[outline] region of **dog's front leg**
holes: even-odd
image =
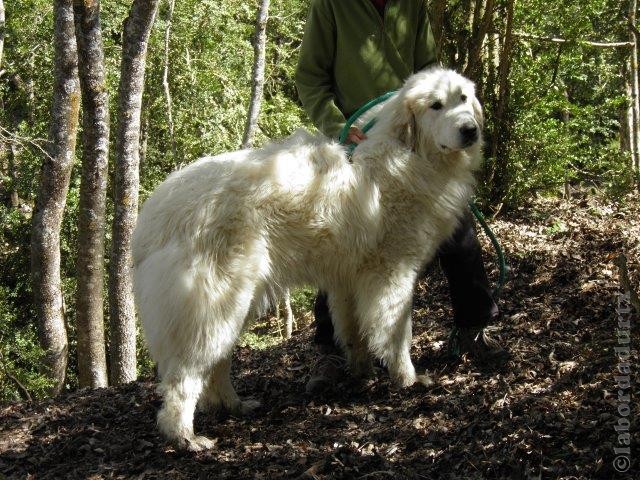
[[[430,386],[434,381],[427,375],[417,375],[410,357],[410,351],[412,332],[410,317],[415,276],[412,271],[408,273],[396,272],[392,274],[375,272],[364,276],[360,279],[358,293],[356,297],[356,305],[362,336],[366,338],[371,352],[383,360],[386,365],[393,380],[402,387],[410,386],[417,382]]]
[[[391,328],[389,339],[387,341],[388,346],[382,356],[383,360],[388,367],[392,379],[401,387],[407,387],[412,385],[418,383],[428,386],[434,383],[431,377],[426,374],[417,374],[410,357],[410,351],[412,336],[411,313],[407,313],[397,320],[394,327]]]

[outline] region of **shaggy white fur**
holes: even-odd
[[[164,402],[158,417],[159,428],[170,439],[193,451],[213,446],[208,438],[194,435],[193,418],[195,407],[224,407],[240,413],[253,409],[256,402],[240,402],[229,378],[231,352],[248,319],[286,288],[309,283],[327,292],[337,338],[346,351],[351,370],[357,374],[367,369],[369,352],[385,361],[392,378],[401,386],[431,382],[427,375],[417,375],[410,358],[412,292],[419,270],[453,232],[474,187],[473,171],[480,165],[482,116],[472,82],[449,70],[433,69],[412,75],[397,95],[385,103],[379,114],[379,120],[349,161],[342,146],[326,138],[300,131],[285,140],[260,149],[240,151],[202,159],[170,175],[144,204],[136,227],[133,246],[136,303],[151,354],[158,365]]]

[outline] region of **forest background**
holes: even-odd
[[[564,196],[568,201],[576,191],[586,191],[620,203],[638,182],[637,144],[638,126],[632,107],[638,96],[636,2],[605,0],[543,2],[538,0],[435,0],[431,2],[432,20],[443,63],[474,78],[487,113],[486,158],[478,194],[482,209],[491,216],[525,207],[534,196]],[[172,170],[204,155],[236,149],[242,144],[251,92],[258,3],[233,0],[162,0],[149,39],[140,133],[140,204]],[[50,128],[54,82],[54,7],[46,0],[3,1],[0,19],[0,263],[0,401],[46,396],[53,386],[42,365],[45,354],[38,340],[38,326],[30,273],[30,255],[33,215]],[[298,101],[293,76],[309,4],[308,0],[271,0],[266,28],[266,59],[263,97],[254,145],[285,136],[300,127],[312,128]],[[61,277],[69,360],[63,390],[78,387],[77,344],[78,232],[83,136],[79,135],[61,231]],[[132,4],[126,0],[103,2],[100,12],[111,128],[106,217],[108,227],[114,220],[114,133],[119,123],[117,103],[122,54],[123,24]],[[150,374],[152,366],[138,341],[138,375]],[[298,313],[308,309],[309,291],[295,292],[294,307]],[[106,252],[112,251],[110,226],[104,233]],[[107,252],[104,266],[106,300],[109,256]],[[104,324],[113,321],[104,302]]]

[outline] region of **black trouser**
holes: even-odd
[[[472,215],[469,211],[463,218],[460,225],[451,238],[440,247],[437,256],[448,281],[450,295],[454,316],[454,324],[461,328],[482,328],[498,315],[498,308],[492,296],[482,258],[481,247],[477,238]],[[315,343],[326,345],[333,343],[333,327],[327,301],[327,294],[320,291],[315,299],[314,314],[316,321]]]

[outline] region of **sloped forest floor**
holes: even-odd
[[[452,321],[445,281],[438,267],[430,267],[415,296],[413,358],[418,369],[431,371],[437,382],[433,388],[396,389],[382,370],[374,381],[357,387],[348,376],[320,396],[306,396],[304,387],[317,356],[309,325],[295,332],[293,338],[266,350],[237,349],[233,378],[240,394],[261,400],[263,405],[250,419],[221,414],[196,414],[196,431],[218,440],[215,449],[197,454],[181,452],[164,443],[155,426],[155,415],[161,403],[152,381],[143,381],[120,388],[73,392],[56,399],[0,406],[0,478],[61,479],[65,478],[208,479],[241,478],[364,479],[411,478],[446,479],[502,478],[515,479],[553,479],[631,478],[631,472],[639,470],[640,440],[635,429],[638,403],[630,403],[632,431],[631,466],[625,475],[613,469],[614,448],[620,446],[615,428],[621,415],[616,378],[620,359],[616,356],[618,317],[629,319],[635,332],[638,318],[622,311],[616,256],[625,249],[632,284],[640,284],[640,208],[631,196],[626,205],[612,205],[591,196],[566,201],[539,199],[529,206],[490,223],[507,253],[511,274],[500,301],[502,317],[491,331],[512,352],[507,365],[480,365],[467,359],[453,363],[446,355],[446,342]],[[481,234],[492,279],[498,278],[493,253],[485,236]],[[631,370],[638,369],[637,336],[632,336]],[[632,388],[638,372],[631,372]]]

